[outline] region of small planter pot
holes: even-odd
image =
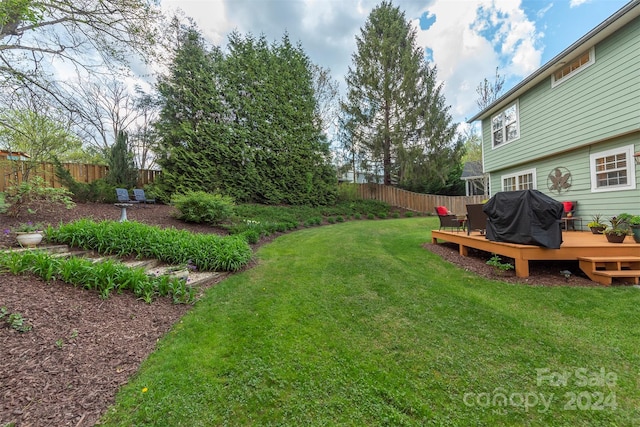
[[[626,234],[619,235],[615,234],[605,234],[605,235],[607,239],[610,243],[623,243],[624,239],[626,238]]]
[[[23,247],[31,248],[35,247],[42,241],[43,237],[42,232],[16,232],[16,237],[19,244]]]
[[[604,226],[599,226],[601,227],[590,227],[592,234],[603,234],[603,232],[605,228]]]
[[[631,228],[633,235],[634,240],[636,243],[640,243],[640,225],[632,225]]]

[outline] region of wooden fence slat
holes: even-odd
[[[108,172],[108,167],[103,165],[68,163],[64,163],[63,165],[75,180],[82,183],[89,183],[106,177]],[[25,166],[24,162],[17,160],[4,160],[0,159],[0,192],[4,192],[9,187],[22,184]],[[38,164],[30,172],[31,176],[41,176],[49,186],[58,188],[62,186],[55,174],[55,164],[43,162]],[[160,175],[162,171],[154,170],[139,170],[137,187],[142,187],[155,181]]]
[[[480,203],[487,197],[482,195],[472,196],[450,196],[414,193],[396,187],[388,186],[381,184],[355,184],[357,186],[357,194],[364,199],[383,201],[391,205],[417,212],[424,213],[435,213],[435,206],[441,205],[445,206],[454,213],[462,215],[466,212],[466,205]]]

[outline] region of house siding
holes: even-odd
[[[559,154],[555,156],[490,173],[491,189],[502,189],[501,177],[521,171],[531,169],[536,169],[536,189],[559,201],[579,201],[576,216],[582,218],[583,228],[586,228],[586,224],[594,214],[600,214],[606,218],[625,212],[636,214],[640,213],[640,174],[638,165],[633,165],[636,169],[636,188],[628,190],[599,192],[594,194],[591,190],[590,154],[627,146],[633,144],[636,151],[640,151],[640,131],[635,133],[616,138],[604,143],[581,147],[572,151]],[[566,168],[571,174],[571,187],[560,194],[548,191],[548,175],[558,167]]]
[[[545,185],[539,184],[538,189],[546,188],[547,166],[548,162],[557,163],[559,159],[566,158],[578,165],[584,162],[585,176],[575,175],[573,179],[585,180],[585,185],[590,185],[589,168],[589,153],[595,150],[588,147],[595,143],[610,140],[618,136],[631,133],[640,129],[640,110],[638,98],[640,93],[640,18],[636,18],[610,37],[595,46],[595,63],[552,89],[550,76],[542,82],[519,98],[520,139],[496,148],[492,148],[490,118],[483,120],[484,170],[492,174],[492,188],[501,189],[500,176],[511,170],[522,170],[535,166],[542,169],[537,176],[538,180],[545,179]],[[553,155],[553,160],[544,160]],[[595,151],[601,151],[600,145]]]

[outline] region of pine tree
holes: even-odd
[[[346,78],[348,88],[347,101],[342,104],[342,110],[350,119],[351,146],[357,146],[368,154],[367,163],[382,165],[385,185],[396,183],[403,187],[416,187],[433,178],[443,185],[450,171],[459,161],[461,146],[454,141],[456,125],[451,123],[451,117],[446,106],[441,85],[436,85],[436,69],[425,62],[423,50],[417,47],[415,31],[398,7],[393,7],[391,2],[384,1],[371,12],[364,27],[356,38],[357,49]]]
[[[128,137],[125,132],[120,131],[117,136],[116,141],[111,148],[108,161],[109,167],[109,172],[106,178],[107,182],[117,187],[132,188],[136,186],[137,182],[138,173],[135,166],[134,155],[129,146],[128,141]]]

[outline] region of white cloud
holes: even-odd
[[[460,2],[443,0],[437,0],[425,9],[431,15],[435,15],[436,21],[428,30],[418,32],[418,44],[430,49],[433,54],[433,60],[438,67],[438,77],[446,82],[445,94],[455,119],[461,120],[474,114],[477,110],[475,89],[484,78],[493,79],[496,67],[500,68],[500,75],[513,75],[522,78],[539,67],[542,51],[535,45],[540,36],[536,31],[534,23],[529,20],[521,8],[519,0],[495,2],[488,0],[477,0]]]
[[[570,8],[572,8],[577,7],[581,5],[589,2],[589,0],[571,0],[570,3]]]

